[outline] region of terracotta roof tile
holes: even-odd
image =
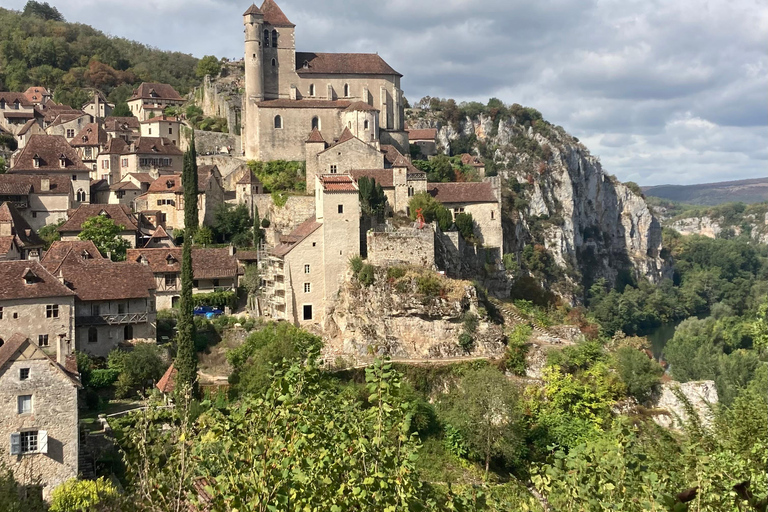
[[[467,153],[461,154],[461,160],[462,164],[471,166],[476,167],[484,167],[485,165],[479,158],[474,155]]]
[[[295,52],[296,71],[299,75],[312,74],[353,74],[376,75],[388,75],[403,76],[385,62],[378,54],[350,53]]]
[[[258,102],[257,105],[261,108],[303,108],[314,109],[323,108],[342,109],[349,106],[350,102],[346,100],[333,100],[311,99],[300,99],[296,100],[288,99],[273,99]]]
[[[491,202],[497,202],[490,182],[464,182],[460,183],[432,183],[428,184],[428,192],[436,199],[442,203],[468,203]]]
[[[236,253],[236,258],[240,261],[249,262],[253,262],[257,261],[258,257],[258,251],[254,250],[238,250]]]
[[[299,225],[286,237],[286,241],[282,242],[269,252],[274,256],[282,258],[286,255],[300,242],[316,231],[322,224],[316,221],[314,216]]]
[[[229,254],[229,248],[193,248],[192,253],[193,279],[210,279],[232,277],[243,273],[238,263],[236,257]],[[153,248],[131,249],[127,251],[126,260],[146,265],[152,272],[159,273],[181,272],[182,247],[172,247],[170,248]]]
[[[357,101],[350,104],[345,110],[345,112],[360,111],[374,111],[378,112],[379,110],[365,102],[361,101]]]
[[[243,14],[243,16],[252,15],[250,14],[257,15],[262,15],[262,14],[258,7],[257,7],[254,2]]]
[[[128,150],[128,144],[121,138],[116,137],[108,140],[108,141],[104,148],[101,152],[101,154],[119,154],[117,155],[127,154]]]
[[[19,135],[23,135],[27,133],[36,123],[36,119],[29,119],[23,126],[19,131],[18,133]]]
[[[147,83],[145,82],[140,85],[133,93],[131,97],[128,101],[136,99],[157,99],[181,101],[183,99],[175,89],[170,84],[154,83]]]
[[[31,194],[46,195],[65,195],[70,193],[72,189],[71,182],[69,176],[58,174],[7,174],[0,174],[0,194],[5,195],[27,195]],[[42,190],[41,181],[48,178],[49,182],[48,190]]]
[[[7,300],[27,298],[37,298],[70,296],[75,294],[63,284],[40,263],[32,260],[18,260],[14,261],[0,261],[0,280],[3,284],[0,288],[0,300]]]
[[[172,143],[171,140],[165,137],[143,137],[143,136],[136,139],[135,141],[128,145],[127,153],[132,154],[172,155],[184,155],[180,148]]]
[[[398,157],[403,156],[396,147],[392,145],[382,144],[380,147],[382,152],[384,153],[385,166],[387,165],[391,166],[396,161]]]
[[[18,249],[18,244],[16,244],[16,237],[12,236],[4,236],[0,238],[0,260],[5,260],[8,254],[15,245]]]
[[[359,170],[351,170],[350,174],[356,182],[364,176],[375,180],[377,184],[381,185],[384,188],[390,188],[394,187],[393,178],[393,169],[361,169]]]
[[[133,177],[137,180],[142,183],[151,184],[154,180],[154,178],[152,178],[151,174],[147,173],[129,173],[128,175],[132,176]]]
[[[138,222],[127,205],[115,204],[82,204],[77,209],[70,213],[67,221],[58,228],[58,232],[78,232],[82,230],[82,224],[90,218],[103,215],[113,220],[116,225],[122,225],[125,231],[136,231],[138,228]]]
[[[30,226],[18,211],[12,203],[5,202],[0,205],[0,222],[9,222],[13,227],[15,234],[16,242],[19,247],[31,249],[34,248],[41,248],[46,244]]]
[[[38,86],[32,86],[27,89],[24,93],[25,96],[30,103],[37,103],[41,102],[45,96],[50,97],[51,93],[44,87]]]
[[[175,368],[173,364],[171,364],[156,385],[156,386],[162,393],[167,394],[172,393],[175,388],[175,379],[178,372]]]
[[[34,118],[34,112],[28,111],[16,111],[10,110],[12,111],[7,111],[1,112],[5,118],[23,118],[30,119]]]
[[[137,185],[130,181],[122,181],[113,184],[108,187],[110,191],[111,190],[116,191],[121,190],[125,191],[128,190],[132,190],[141,191],[141,187],[137,186]]]
[[[49,271],[55,273],[68,255],[73,254],[85,259],[90,259],[101,260],[105,259],[98,250],[95,244],[89,240],[76,240],[74,241],[54,241],[50,247],[45,253],[41,259],[41,264]]]
[[[320,131],[316,126],[315,128],[313,128],[306,141],[306,142],[311,143],[325,143],[325,141]]]
[[[19,333],[14,333],[0,348],[0,370],[8,361],[24,344],[24,343],[29,341],[27,337]]]
[[[264,17],[264,23],[277,27],[295,27],[294,23],[291,23],[283,12],[273,0],[264,0],[260,10]]]
[[[407,130],[409,137],[409,141],[424,140],[435,141],[437,137],[437,129],[433,128],[429,128],[425,129],[415,129]]]
[[[53,127],[61,125],[72,121],[85,116],[89,116],[83,112],[78,110],[79,111],[61,113],[56,116],[54,120],[49,126]]]
[[[108,139],[106,131],[97,123],[90,123],[85,125],[81,131],[74,137],[70,143],[73,147],[86,146],[99,146],[106,143]]]
[[[138,118],[131,116],[110,116],[105,118],[104,123],[105,129],[108,131],[120,131],[129,130],[138,131],[140,126]]]
[[[27,144],[15,160],[13,165],[9,172],[23,172],[39,174],[50,173],[68,173],[74,171],[91,171],[82,162],[78,154],[63,136],[32,134]],[[66,167],[61,167],[60,159],[63,155]],[[35,157],[38,157],[39,166],[35,167],[34,163]]]
[[[18,101],[21,106],[27,107],[31,107],[33,105],[29,100],[24,93],[12,92],[0,92],[0,101],[4,101],[8,104],[12,104]]]
[[[171,175],[167,175],[161,176],[152,182],[148,189],[148,193],[179,193],[183,192],[183,188],[180,174],[175,174]]]
[[[327,192],[355,192],[358,190],[355,182],[350,175],[336,174],[338,175],[330,174],[326,174],[319,178],[324,190]]]

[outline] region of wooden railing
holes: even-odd
[[[140,312],[136,313],[110,314],[105,315],[89,316],[76,316],[76,323],[79,325],[117,325],[141,323],[147,322],[148,316],[148,312]]]

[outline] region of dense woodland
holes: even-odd
[[[0,8],[0,90],[23,91],[31,85],[43,86],[53,91],[55,100],[79,108],[91,97],[90,89],[98,89],[104,92],[110,101],[119,104],[129,97],[136,85],[144,81],[169,83],[183,95],[200,81],[197,73],[198,59],[184,53],[162,51],[133,41],[109,36],[86,25],[66,22],[58,10],[43,2],[29,1],[22,12]]]

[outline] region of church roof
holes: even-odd
[[[299,75],[310,74],[352,74],[375,75],[390,75],[403,76],[385,62],[378,54],[350,53],[327,53],[305,52],[295,52],[296,71]]]
[[[345,112],[360,111],[380,111],[374,107],[363,101],[357,101],[350,104],[345,110]]]
[[[265,0],[261,6],[260,10],[264,17],[264,23],[277,27],[296,27],[293,23],[292,24],[274,0]]]
[[[243,16],[252,15],[250,14],[256,15],[260,15],[262,14],[258,7],[257,7],[254,2],[243,14]]]
[[[317,127],[315,127],[310,134],[306,142],[310,143],[315,142],[324,143],[325,141],[321,133]]]

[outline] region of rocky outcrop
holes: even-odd
[[[742,232],[744,226],[748,227],[751,238],[758,243],[768,244],[768,212],[764,216],[750,215],[746,215],[740,219],[741,224],[737,225],[731,222],[730,225],[721,218],[714,218],[707,215],[681,218],[675,218],[664,224],[684,235],[690,235],[695,234],[712,238],[716,238],[723,235],[725,230],[730,230],[732,236],[739,236]]]
[[[363,362],[375,355],[387,355],[394,359],[429,360],[502,355],[505,348],[505,336],[502,327],[481,317],[473,335],[474,348],[468,353],[459,345],[459,337],[465,328],[463,323],[464,315],[468,312],[475,314],[481,313],[475,288],[470,282],[449,279],[427,270],[409,269],[405,275],[395,279],[387,277],[386,269],[376,269],[375,285],[365,287],[351,277],[343,284],[336,302],[329,312],[324,329],[326,358],[341,357]],[[433,279],[440,283],[440,292],[424,295],[424,279]]]
[[[560,128],[541,121],[522,125],[513,117],[496,123],[489,116],[481,115],[476,119],[467,118],[455,126],[443,125],[428,116],[413,117],[409,124],[415,128],[437,127],[439,145],[446,153],[452,141],[473,136],[487,148],[493,148],[493,159],[506,183],[504,210],[504,253],[520,253],[527,244],[535,243],[543,245],[572,282],[588,285],[597,278],[606,278],[610,284],[624,268],[653,282],[659,282],[667,269],[661,255],[661,226],[641,196],[603,171],[599,159],[589,154],[588,149]],[[572,302],[579,302],[579,294],[560,290],[560,294]]]
[[[707,426],[712,423],[712,406],[718,402],[718,396],[714,381],[694,381],[686,383],[670,382],[663,384],[655,408],[664,412],[654,415],[654,421],[661,426],[669,428],[680,428],[688,419],[688,408],[684,401],[689,402],[691,408],[700,418],[702,425]]]

